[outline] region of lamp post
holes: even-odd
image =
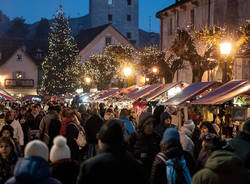
[[[128,79],[132,72],[132,69],[129,67],[125,67],[123,70],[123,72],[127,80],[127,84],[126,84],[128,88]]]
[[[224,57],[224,69],[223,73],[222,82],[227,82],[228,77],[227,76],[227,62],[226,60],[229,55],[231,51],[232,45],[230,42],[224,42],[220,44],[220,51],[221,53]]]

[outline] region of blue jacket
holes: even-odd
[[[130,121],[126,118],[121,116],[120,119],[121,120],[123,121],[125,125],[125,130],[126,128],[125,132],[125,136],[127,136],[132,133],[135,132],[134,126],[133,125],[131,121]]]
[[[40,184],[60,184],[60,182],[59,181],[55,179],[50,177],[49,163],[40,157],[28,157],[20,160],[17,163],[14,170],[14,177],[10,178],[5,184],[35,184],[33,183]]]

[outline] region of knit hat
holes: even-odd
[[[246,133],[250,134],[250,120],[249,120],[244,123],[242,131]]]
[[[54,138],[53,142],[54,144],[51,149],[50,154],[50,160],[53,162],[59,160],[66,159],[70,159],[71,157],[71,153],[69,147],[67,145],[67,141],[65,137],[61,136],[58,136]]]
[[[165,144],[170,141],[175,140],[179,143],[180,141],[180,139],[178,131],[176,128],[169,128],[167,129],[166,129],[163,135],[162,142],[164,144]]]
[[[47,162],[48,160],[49,151],[47,145],[43,142],[39,140],[34,140],[30,142],[26,145],[24,152],[25,157],[35,156],[40,157],[46,160]]]
[[[172,120],[172,118],[170,114],[166,111],[162,113],[160,117],[161,123],[164,123],[165,120],[168,119]]]
[[[184,122],[183,126],[188,129],[189,129],[192,133],[195,128],[195,125],[193,121],[192,120],[188,120]]]
[[[113,119],[115,120],[110,120],[103,125],[100,130],[98,134],[98,139],[99,139],[104,143],[111,145],[117,145],[121,144],[122,140],[123,140],[123,136],[122,121],[117,119]]]
[[[8,125],[5,125],[1,128],[3,129],[0,131],[0,137],[2,137],[2,135],[5,130],[9,131],[10,135],[10,137],[14,138],[13,137],[14,128],[13,130],[12,126]]]

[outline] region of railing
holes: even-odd
[[[5,79],[5,88],[14,88],[21,87],[30,88],[34,87],[34,80],[32,79]]]

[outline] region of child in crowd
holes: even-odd
[[[8,137],[1,137],[0,140],[0,184],[3,184],[8,179],[13,176],[13,173],[15,165],[17,161],[17,157],[15,151],[14,151],[15,149],[13,144],[10,138]]]

